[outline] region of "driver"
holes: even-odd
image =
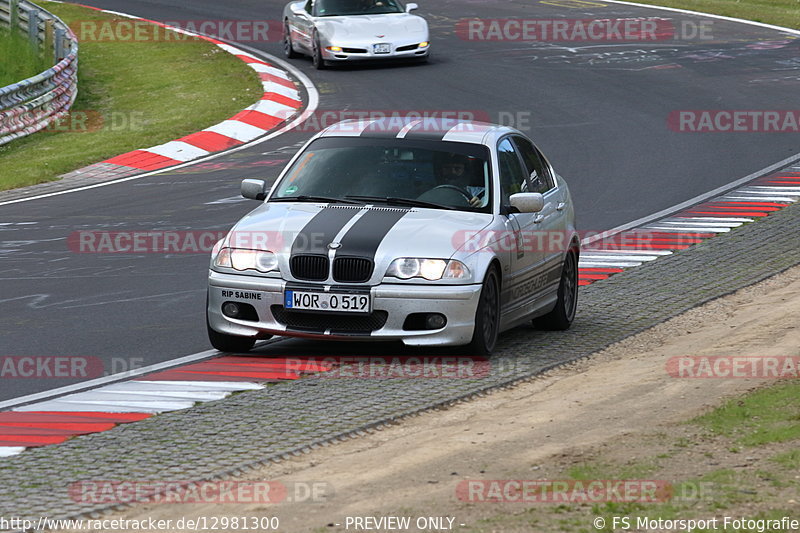
[[[471,161],[468,157],[458,154],[450,153],[438,158],[436,169],[437,186],[447,185],[459,188],[466,193],[469,199],[469,203],[471,207],[478,207],[482,202],[482,197],[485,192],[485,187],[471,185],[472,171]]]

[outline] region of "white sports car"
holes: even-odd
[[[331,339],[398,340],[413,346],[469,345],[470,354],[488,354],[494,348],[499,332],[532,319],[547,329],[568,329],[576,312],[580,245],[568,186],[529,139],[515,129],[483,123],[405,118],[341,122],[319,133],[294,156],[270,190],[264,180],[243,180],[242,195],[262,204],[239,221],[212,254],[209,276],[207,316],[211,345],[222,351],[242,352],[252,348],[256,340],[276,335]]]
[[[427,60],[430,49],[428,24],[423,18],[409,13],[419,7],[414,2],[404,6],[397,0],[308,0],[289,3],[284,10],[283,17],[284,27],[283,42],[285,55],[289,58],[294,58],[301,54],[311,55],[315,68],[322,69],[332,63],[385,58],[414,58],[420,61]]]

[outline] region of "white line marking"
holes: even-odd
[[[21,407],[13,409],[17,412],[25,412],[46,411],[51,412],[95,412],[118,413],[144,413],[153,414],[190,408],[195,404],[189,401],[179,402],[152,402],[142,403],[130,402],[92,401],[74,402],[54,400]]]
[[[620,0],[607,0],[607,2],[625,5],[629,5],[638,7],[662,10],[705,17],[762,27],[796,35],[800,35],[800,31],[794,29],[773,25],[737,18],[718,15],[703,12],[680,9],[654,5],[650,5],[624,1]]]
[[[19,454],[23,452],[27,448],[21,447],[16,447],[0,446],[0,457],[7,457]]]
[[[232,120],[226,120],[203,130],[216,133],[241,142],[245,142],[256,138],[266,133],[266,130],[251,125],[243,122]]]
[[[110,383],[126,380],[146,374],[210,358],[220,353],[215,350],[210,350],[151,365],[134,370],[58,388],[0,402],[0,409],[5,409],[19,405],[83,390],[94,388]]]
[[[730,201],[737,202],[748,201],[752,202],[755,201],[759,202],[768,201],[782,203],[793,203],[797,201],[796,199],[787,197],[781,197],[777,196],[773,197],[757,196],[735,196],[734,195],[719,197],[716,201],[723,201],[727,202]],[[756,209],[760,206],[752,206]]]
[[[751,218],[743,218],[721,217],[717,217],[709,216],[707,217],[676,217],[682,220],[702,221],[719,222],[736,222],[745,223],[752,222],[755,220]]]
[[[618,262],[596,261],[582,261],[582,259],[579,263],[579,268],[596,268],[619,267],[627,268],[630,267],[636,267],[641,265],[643,263],[637,262]]]
[[[661,256],[645,255],[634,255],[612,254],[593,254],[585,256],[588,261],[630,261],[649,262],[657,259]]]
[[[141,391],[107,390],[105,386],[91,391],[59,398],[60,401],[77,401],[81,402],[99,400],[106,400],[114,402],[124,401],[145,402],[172,400],[178,401],[189,400],[200,402],[212,401],[224,398],[231,393],[227,391],[176,391],[172,390],[156,391]]]
[[[604,254],[612,254],[612,253],[624,255],[672,255],[672,251],[665,250],[635,249],[637,250],[617,249],[611,249],[607,250],[601,249],[595,249],[589,248],[581,251],[581,257],[599,253]],[[643,249],[647,245],[642,245]]]
[[[191,381],[142,381],[136,380],[134,381],[123,382],[109,386],[108,388],[119,388],[115,390],[161,390],[168,386],[172,390],[192,391],[197,389],[202,390],[215,390],[237,392],[235,391],[257,390],[265,388],[265,386],[257,383],[249,382],[231,382]]]
[[[188,161],[209,155],[209,152],[183,141],[171,141],[160,145],[142,149],[141,150],[160,155],[179,161]]]
[[[664,226],[653,225],[651,226],[645,226],[644,229],[649,229],[667,231],[675,232],[676,231],[684,231],[687,233],[708,232],[723,233],[729,232],[731,228],[713,227],[715,228],[708,227],[704,227]]]
[[[667,220],[660,221],[659,224],[666,225],[677,225],[690,227],[697,226],[728,228],[735,228],[744,225],[741,223],[733,222],[729,223],[721,222],[710,222],[708,223],[700,221],[693,221],[689,219],[684,220],[674,219],[665,219]]]

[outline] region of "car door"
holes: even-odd
[[[512,138],[508,136],[498,141],[497,150],[500,189],[500,200],[501,210],[506,216],[506,230],[513,233],[513,237],[502,239],[503,248],[507,261],[507,270],[504,274],[504,281],[501,296],[501,305],[507,321],[513,321],[517,315],[524,315],[527,304],[535,295],[535,291],[531,284],[535,284],[538,268],[545,258],[540,246],[532,238],[538,230],[538,214],[514,212],[510,205],[510,195],[531,189],[528,175]]]
[[[566,202],[563,191],[559,189],[553,172],[543,155],[529,139],[520,135],[516,135],[512,137],[529,176],[530,192],[540,192],[544,198],[544,208],[536,218],[536,228],[545,236],[541,259],[543,270],[548,273],[548,286],[557,288],[557,282],[559,278],[563,253],[567,248],[569,236],[566,224]]]
[[[313,20],[313,15],[315,7],[315,0],[307,0],[303,6],[303,11],[294,12],[291,20],[290,27],[294,41],[304,48],[309,53],[312,49],[312,42],[314,25]]]

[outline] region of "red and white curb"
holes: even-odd
[[[75,436],[106,431],[122,424],[141,421],[160,413],[191,408],[197,403],[220,400],[235,392],[262,389],[269,383],[298,379],[304,375],[332,370],[334,363],[310,361],[299,358],[286,359],[278,358],[267,359],[255,357],[220,356],[212,359],[146,375],[131,381],[111,384],[85,392],[76,393],[15,408],[10,411],[0,412],[0,457],[16,455],[28,448],[59,444]]]
[[[599,239],[583,247],[579,263],[579,285],[586,286],[625,270],[690,247],[740,226],[771,214],[800,199],[800,165],[779,172],[760,178],[742,187],[688,208],[683,209],[671,215],[620,234],[612,235],[607,239]]]
[[[263,87],[263,94],[260,101],[248,107],[227,120],[196,133],[159,145],[132,151],[69,173],[68,176],[109,176],[120,177],[142,171],[158,170],[201,158],[220,151],[236,147],[265,135],[298,114],[303,106],[302,97],[297,85],[286,71],[243,50],[213,38],[190,32],[155,21],[113,11],[105,10],[90,6],[83,6],[97,11],[148,22],[173,31],[203,39],[234,55],[258,73]]]
[[[74,393],[25,405],[0,413],[0,457],[16,455],[28,448],[59,444],[76,436],[110,430],[120,424],[140,421],[160,413],[191,408],[194,404],[220,400],[235,392],[265,388],[265,384],[298,379],[304,375],[332,371],[337,363],[299,359],[219,356],[214,358],[147,374],[130,381],[114,383],[87,391]],[[579,284],[585,286],[625,270],[676,252],[780,210],[800,198],[800,165],[758,179],[738,188],[676,212],[664,218],[645,223],[626,232],[623,239],[599,240],[584,246],[579,263]]]

